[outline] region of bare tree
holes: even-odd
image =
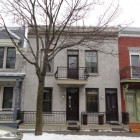
[[[26,61],[35,67],[37,78],[38,76],[38,85],[36,113],[36,122],[35,135],[42,135],[42,124],[43,92],[48,63],[52,59],[61,51],[64,49],[72,47],[77,45],[81,45],[83,47],[88,47],[94,50],[96,45],[89,45],[87,41],[91,41],[98,42],[102,38],[112,34],[113,28],[110,28],[110,33],[109,31],[107,35],[106,29],[110,23],[116,18],[119,5],[114,6],[112,2],[98,18],[98,22],[96,22],[96,26],[87,27],[83,26],[79,27],[77,25],[83,22],[88,14],[92,11],[95,16],[97,15],[95,8],[103,4],[100,0],[5,0],[1,0],[0,4],[4,7],[1,11],[1,18],[3,22],[4,28],[8,30],[3,17],[3,14],[12,17],[15,21],[21,25],[27,25],[29,28],[29,34],[34,34],[35,36],[36,46],[32,46],[29,39],[25,37],[26,41],[28,45],[28,50],[33,57],[29,57],[22,52],[18,46],[11,37],[12,40],[18,50]],[[42,50],[44,55],[43,59],[43,63],[41,66],[39,57],[40,53],[40,50]],[[72,35],[80,35],[80,38],[74,40]],[[96,47],[100,51],[104,51],[101,49]],[[93,20],[93,26],[94,24],[94,18]]]

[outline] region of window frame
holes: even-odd
[[[3,59],[3,64],[1,68],[0,69],[6,69],[4,70],[12,69],[16,69],[16,47],[12,46],[5,46],[7,47],[3,46],[0,46],[0,48],[3,48],[4,50],[3,56],[4,54]],[[14,67],[9,67],[8,69],[7,65],[7,61],[8,51],[9,48],[11,48],[15,49],[15,56]]]
[[[131,70],[130,68],[131,72],[131,78],[136,79],[140,78],[138,77],[140,76],[137,77],[133,76],[132,67],[132,56],[139,56],[139,64],[140,62],[140,51],[134,52],[130,51],[129,53],[130,61],[130,66]]]
[[[86,112],[88,112],[88,113],[98,113],[99,112],[99,89],[98,88],[85,88],[85,93],[86,93]],[[87,96],[88,96],[88,90],[94,90],[95,93],[95,89],[97,93],[96,94],[97,95],[97,100],[96,100],[96,103],[97,103],[97,108],[96,107],[97,111],[88,111],[93,109],[90,108],[90,109],[88,109],[88,100],[87,100]],[[91,91],[90,91],[91,92]],[[92,92],[93,92],[93,91]]]
[[[16,61],[16,48],[14,47],[7,47],[6,62],[6,70],[7,69],[14,69],[15,67]],[[15,59],[14,62],[14,67],[11,67],[11,64],[10,67],[7,67],[8,66],[7,62],[8,64],[8,58],[12,59],[10,58],[14,59],[13,58]],[[15,51],[15,56],[14,57],[12,56],[9,57],[8,55],[9,51],[8,50],[10,49],[14,49]]]
[[[43,113],[50,114],[48,113],[52,113],[52,100],[53,92],[53,88],[51,87],[44,87],[43,93]],[[45,90],[49,90],[50,91],[49,95],[50,93],[51,100],[49,100],[50,104],[51,102],[50,106],[50,110],[48,111],[49,110],[45,111],[44,112],[44,95],[45,91],[44,93]],[[49,102],[47,101],[45,101],[45,102]]]
[[[10,86],[11,87],[5,86],[7,87],[2,87],[4,88],[0,87],[3,89],[2,92],[2,97],[3,95],[2,101],[2,105],[1,103],[2,110],[12,111],[11,110],[13,109],[13,105],[14,101],[13,102],[14,98],[14,87]],[[3,107],[4,105],[4,96],[6,93],[5,92],[5,88],[12,88],[12,97],[11,101],[12,99],[11,103],[11,107],[7,108]]]
[[[85,50],[85,67],[86,67],[88,72],[92,74],[97,74],[98,72],[98,51],[96,50]],[[95,72],[91,72],[91,70],[89,72],[86,62],[87,64],[86,59],[86,53],[89,52],[96,52],[96,71]],[[91,69],[92,67],[88,67]],[[91,62],[90,61],[90,63],[91,63]],[[94,66],[94,68],[95,68],[95,67]]]
[[[3,49],[3,54],[2,63],[2,67],[0,67],[1,70],[4,66],[4,57],[5,53],[4,55],[5,49],[4,47],[0,47],[0,49]],[[1,57],[0,56],[0,58],[1,58]]]

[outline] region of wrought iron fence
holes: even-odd
[[[0,121],[4,122],[5,121],[13,121],[13,111],[0,111]]]
[[[71,69],[67,67],[57,67],[57,70],[55,74],[55,78],[58,79],[69,79],[67,78],[72,79],[80,79],[78,80],[82,79],[80,80],[86,80],[89,76],[89,72],[88,74],[87,68],[84,67],[72,68]]]
[[[99,115],[103,115],[103,120],[105,124],[106,122],[106,113],[104,112],[92,113],[86,112],[83,114],[87,114],[87,124],[98,124],[99,122]],[[82,119],[83,115],[81,112],[81,122],[83,121],[83,117]]]
[[[140,67],[134,66],[127,66],[129,67],[122,68],[120,71],[120,79],[129,79],[136,78],[140,79]]]
[[[66,123],[66,112],[64,111],[53,111],[51,112],[43,113],[43,123],[46,124],[62,124]],[[23,111],[20,113],[20,117],[21,121],[25,123],[26,124],[35,124],[36,120],[36,112],[34,111]]]

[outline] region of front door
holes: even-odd
[[[136,120],[136,99],[135,101],[136,97],[135,95],[137,94],[133,93],[126,93],[126,110],[129,114],[130,120],[130,122],[135,122]]]
[[[129,114],[130,122],[140,122],[140,90],[131,90],[130,92],[130,90],[126,93],[125,94],[126,106],[126,110]]]
[[[78,55],[68,55],[68,78],[74,79],[78,79]]]
[[[117,94],[117,90],[115,89],[106,89],[105,93],[106,95],[106,120],[107,122],[114,121],[118,121],[118,105]]]
[[[66,107],[67,105],[66,111],[67,115],[66,118],[67,116],[67,121],[70,120],[74,120],[78,121],[79,119],[79,89],[77,88],[67,88],[67,98]]]

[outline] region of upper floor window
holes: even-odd
[[[13,47],[0,47],[0,68],[15,68],[16,56],[16,49]]]
[[[98,72],[97,63],[97,51],[87,50],[89,51],[85,51],[85,65],[89,73],[97,73]]]
[[[131,57],[131,67],[132,65],[131,70],[131,74],[133,78],[138,78],[140,75],[140,55],[138,54],[134,54],[136,55],[132,54]]]

